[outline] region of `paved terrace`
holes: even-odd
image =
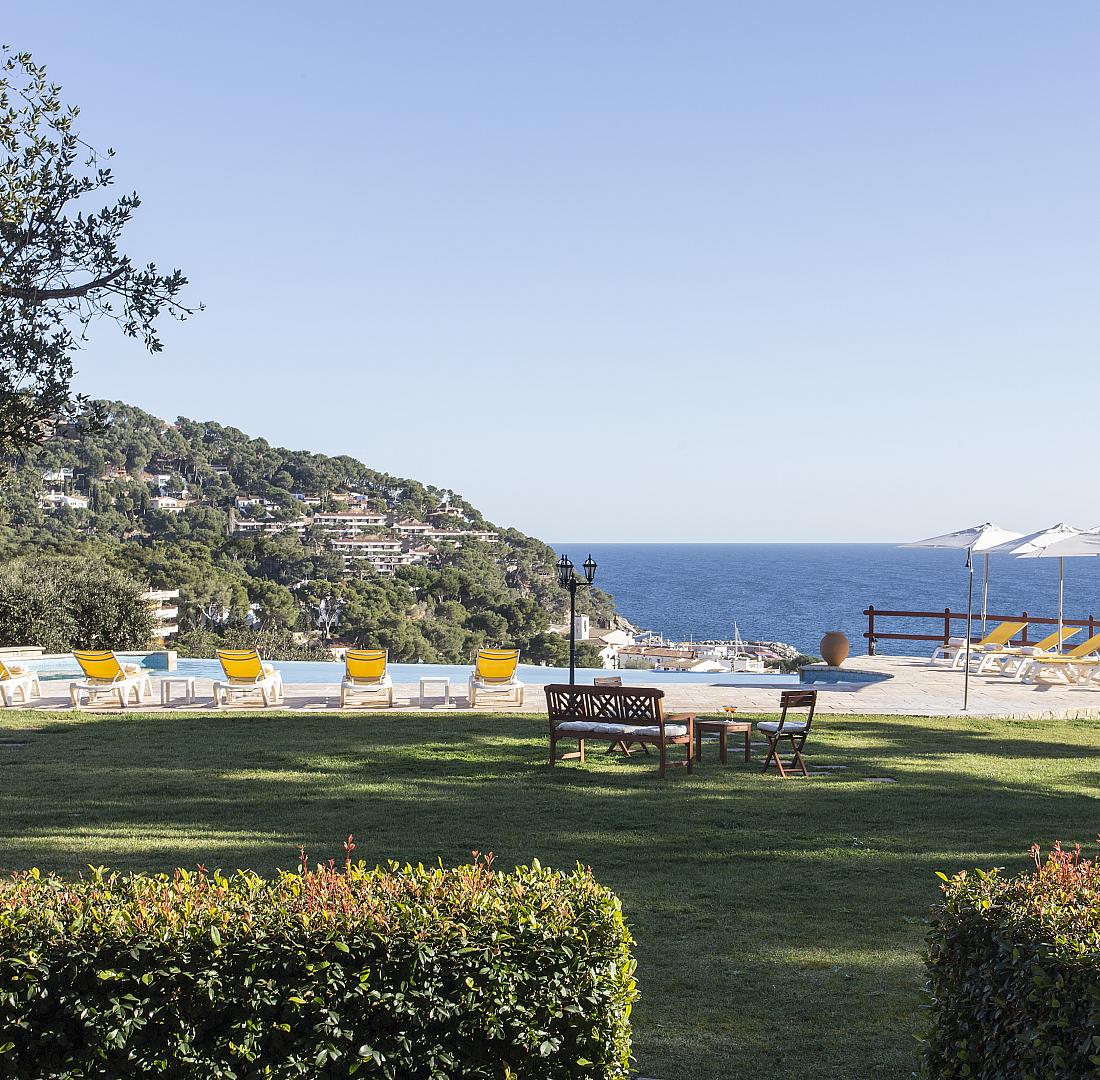
[[[923,657],[858,657],[847,660],[844,670],[878,672],[892,677],[877,683],[819,684],[819,712],[868,715],[899,714],[929,716],[988,716],[1021,719],[1055,719],[1100,718],[1100,686],[1031,685],[1015,683],[1003,677],[971,676],[968,713],[962,713],[963,673],[929,665]],[[661,673],[653,672],[652,684],[666,691],[666,711],[712,712],[731,704],[746,712],[775,712],[780,687],[725,687],[707,684],[661,683]],[[339,711],[339,685],[335,682],[324,684],[287,684],[284,710]],[[56,710],[69,708],[68,679],[43,681],[43,699],[32,707]],[[178,688],[169,710],[196,711],[212,707],[212,680],[196,679],[197,701],[192,705],[182,704]],[[418,708],[418,686],[398,683],[395,688],[395,707],[406,710]],[[528,681],[524,712],[544,712],[545,706],[540,683]],[[459,710],[467,707],[465,683],[451,685],[452,699]],[[517,711],[491,702],[476,711]],[[161,711],[159,692],[154,701],[142,705],[144,711]],[[119,711],[102,698],[95,712]],[[263,705],[235,705],[232,709],[258,711]],[[378,709],[378,705],[356,706],[354,712]],[[158,675],[152,678],[156,690]]]

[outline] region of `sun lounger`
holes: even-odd
[[[511,703],[506,698],[515,698],[514,703],[518,708],[523,706],[525,685],[519,681],[516,675],[520,654],[520,650],[490,649],[478,649],[474,670],[469,678],[468,699],[471,708],[476,707],[478,695],[504,695],[506,704]]]
[[[28,703],[32,695],[38,698],[42,697],[39,676],[24,665],[0,661],[0,697],[6,707],[14,704],[14,698],[17,691],[21,692],[24,703]]]
[[[978,652],[994,650],[1006,646],[1012,638],[1025,629],[1028,623],[1019,621],[1008,621],[1000,624],[978,641],[972,641],[970,647],[971,655]],[[933,664],[942,659],[949,661],[952,669],[960,670],[966,659],[966,639],[953,637],[944,645],[937,646],[929,660]]]
[[[74,708],[80,708],[82,697],[86,696],[88,706],[94,705],[96,697],[117,695],[120,707],[127,708],[132,693],[135,704],[140,705],[144,696],[152,696],[152,684],[149,674],[138,664],[121,662],[114,652],[103,650],[74,650],[72,654],[80,666],[85,676],[84,680],[72,682],[69,688],[71,701]]]
[[[394,695],[392,680],[388,674],[388,652],[384,650],[349,650],[345,654],[345,674],[341,684],[341,707],[347,707],[357,696],[362,701],[364,697],[376,699],[384,697],[387,705],[392,707]]]
[[[984,651],[980,654],[974,673],[979,675],[994,671],[998,674],[1018,678],[1029,659],[1051,652],[1080,632],[1080,628],[1072,627],[1063,627],[1061,631],[1056,631],[1030,646],[1005,646],[999,649]]]
[[[1060,654],[1048,654],[1031,658],[1021,671],[1020,677],[1023,682],[1037,683],[1048,677],[1063,684],[1092,682],[1100,672],[1100,632],[1068,652]]]
[[[263,663],[255,649],[218,650],[217,655],[226,678],[213,684],[214,703],[217,708],[230,704],[232,697],[244,697],[259,693],[265,706],[282,703],[284,699],[281,675],[271,664]]]

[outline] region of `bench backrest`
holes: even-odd
[[[551,726],[567,721],[599,721],[640,726],[664,725],[663,701],[664,692],[658,688],[627,686],[594,686],[559,684],[552,684],[544,687]]]

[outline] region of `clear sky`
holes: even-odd
[[[206,313],[165,331],[167,351],[153,359],[103,324],[79,361],[81,390],[130,401],[162,416],[217,420],[292,447],[355,455],[375,467],[459,490],[495,520],[553,540],[722,541],[910,539],[991,519],[1025,531],[1060,520],[1097,525],[1095,470],[1100,266],[1100,6],[1090,2],[805,2],[313,3],[54,3],[5,5],[3,39],[33,52],[81,109],[84,136],[117,149],[116,176],[145,199],[126,246],[137,260],[184,268]]]

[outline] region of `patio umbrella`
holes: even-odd
[[[973,553],[984,554],[984,566],[981,611],[982,630],[984,637],[987,609],[989,570],[989,552],[1016,541],[1023,535],[988,523],[902,545],[906,549],[935,548],[965,550],[968,575],[968,604],[966,628],[966,639],[967,661],[964,665],[964,712],[968,707],[969,655],[972,632],[973,582]]]
[[[1058,630],[1060,638],[1063,627],[1064,593],[1064,558],[1100,556],[1100,532],[1079,530],[1067,525],[1058,525],[1035,538],[1025,538],[1014,553],[1019,558],[1059,558]],[[1062,652],[1062,644],[1059,640],[1058,652]]]

